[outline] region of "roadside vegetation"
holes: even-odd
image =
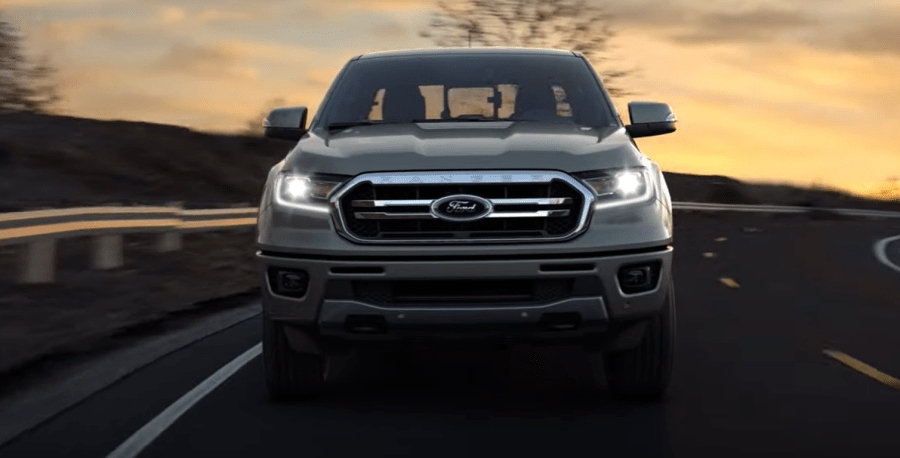
[[[23,38],[15,27],[4,19],[0,11],[0,111],[9,110],[24,110],[38,112],[51,112],[61,98],[54,78],[56,71],[50,64],[47,57],[33,59],[26,55],[23,48]]]

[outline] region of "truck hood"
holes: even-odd
[[[324,173],[354,176],[364,172],[385,171],[456,170],[474,169],[487,170],[516,169],[555,170],[571,172],[642,165],[641,155],[622,127],[591,128],[569,124],[511,122],[469,123],[432,123],[360,126],[329,134],[325,131],[313,131],[301,139],[285,160],[284,169],[304,174]]]

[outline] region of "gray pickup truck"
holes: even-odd
[[[297,399],[314,394],[326,383],[330,358],[353,348],[464,343],[491,348],[516,344],[577,346],[589,352],[589,360],[601,365],[610,391],[630,399],[657,400],[664,396],[672,370],[675,336],[675,311],[672,275],[673,235],[671,198],[659,166],[640,152],[632,138],[673,133],[676,119],[669,105],[646,102],[629,103],[630,126],[624,124],[597,74],[581,54],[560,50],[469,48],[374,53],[352,58],[337,76],[308,128],[305,107],[277,108],[263,121],[267,137],[297,141],[291,152],[270,171],[258,214],[258,253],[262,286],[264,364],[268,389],[275,399]]]

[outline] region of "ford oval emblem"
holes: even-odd
[[[477,196],[467,195],[452,195],[437,200],[432,203],[431,210],[432,214],[441,219],[449,221],[462,222],[478,220],[486,217],[492,212],[493,208],[490,201]]]

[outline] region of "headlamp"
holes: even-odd
[[[643,167],[636,167],[627,169],[604,170],[585,172],[574,174],[575,177],[579,178],[593,190],[596,198],[595,205],[596,209],[606,208],[640,202],[649,199],[653,193],[653,187],[647,170]]]
[[[327,211],[328,198],[335,189],[346,180],[342,177],[332,176],[308,176],[283,173],[276,179],[275,188],[275,199],[276,203],[283,206],[292,207],[304,210],[314,210]]]

